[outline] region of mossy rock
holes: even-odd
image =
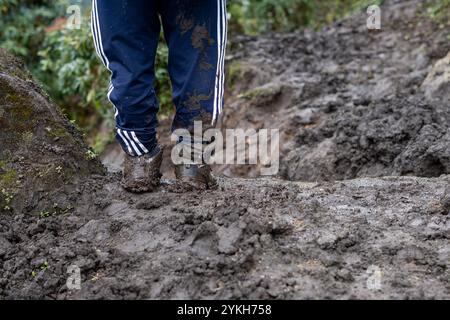
[[[23,212],[34,212],[41,209],[58,198],[60,202],[77,187],[80,182],[94,174],[104,174],[104,169],[98,160],[87,156],[90,152],[83,140],[82,136],[34,81],[21,62],[0,48],[0,199],[0,212],[18,213]]]

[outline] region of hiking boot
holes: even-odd
[[[175,174],[177,182],[176,183],[177,187],[183,191],[203,190],[216,189],[218,185],[216,180],[213,176],[211,172],[212,171],[210,166],[206,164],[198,165],[193,164],[189,165],[181,164],[175,166]]]
[[[123,178],[121,184],[123,188],[130,192],[137,193],[152,192],[159,186],[161,177],[160,168],[163,157],[163,150],[158,145],[152,153],[143,155],[138,157],[134,157],[126,155],[123,172]]]

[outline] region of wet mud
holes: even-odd
[[[77,132],[34,84],[18,61],[0,53],[0,139],[3,149],[0,161],[0,298],[25,299],[284,299],[389,299],[450,299],[449,254],[450,171],[448,83],[445,79],[447,64],[442,62],[450,51],[446,28],[441,28],[421,13],[421,1],[384,1],[384,31],[370,34],[365,27],[365,15],[357,15],[321,31],[234,39],[229,59],[229,89],[222,128],[282,128],[281,172],[279,177],[256,178],[257,167],[217,167],[218,189],[178,193],[172,191],[171,167],[163,162],[165,177],[156,192],[137,195],[124,191],[120,186],[121,175],[117,172],[105,173],[97,161],[91,157]],[[80,287],[69,289],[66,282],[74,276],[69,270],[80,270]],[[106,164],[115,162],[119,154],[103,157]],[[36,122],[28,122],[27,112],[36,114]]]

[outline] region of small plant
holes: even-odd
[[[39,217],[43,219],[46,218],[50,217],[50,215],[51,215],[49,211],[45,210],[44,210],[39,213]]]
[[[86,150],[86,157],[88,160],[92,160],[97,158],[97,154],[93,151],[92,150],[88,150],[87,152]]]
[[[34,270],[32,270],[31,275],[32,278],[36,278],[38,274],[38,272],[46,272],[49,268],[49,263],[46,261],[45,261],[39,266],[39,270],[38,271]]]
[[[46,261],[41,265],[40,270],[44,271],[48,270],[49,266],[48,262]]]
[[[43,219],[59,215],[63,215],[66,214],[74,209],[75,208],[71,205],[68,205],[68,206],[64,208],[59,205],[58,203],[54,203],[52,209],[53,210],[43,210],[39,213],[39,217],[42,219]]]
[[[75,208],[70,205],[68,206],[64,209],[59,209],[59,212],[56,214],[62,214],[62,215],[67,213],[74,209]]]
[[[10,211],[11,210],[10,205],[14,197],[14,195],[10,193],[4,188],[1,191],[1,193],[3,197],[4,201],[4,205],[3,209],[6,211]]]

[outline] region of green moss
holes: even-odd
[[[17,193],[17,172],[14,170],[8,170],[0,175],[0,211],[9,212],[11,211],[11,204],[13,200]],[[3,171],[5,168],[7,164],[3,164]]]
[[[59,207],[61,206],[57,203],[55,203],[51,209],[45,209],[39,212],[39,216],[41,219],[45,219],[45,218],[57,216],[62,215],[64,215],[70,212],[75,208],[71,205],[70,204],[65,207]]]
[[[96,159],[99,156],[92,150],[88,150],[87,152],[86,150],[85,157],[87,161],[88,159],[88,161]]]
[[[9,170],[4,173],[0,175],[0,186],[3,187],[10,187],[16,184],[17,178],[17,172],[14,170]]]
[[[279,94],[281,92],[281,88],[277,86],[272,86],[268,87],[260,87],[246,92],[238,96],[240,98],[252,100],[256,98],[270,98],[274,96]]]
[[[10,75],[25,81],[30,80],[32,79],[31,75],[27,72],[22,70],[16,70],[18,69],[14,70],[9,73]]]
[[[115,132],[111,130],[111,131],[106,133],[100,132],[96,134],[94,138],[92,143],[89,144],[92,145],[92,149],[95,154],[100,154],[106,149],[107,145],[113,142],[115,138]]]
[[[227,85],[230,89],[234,89],[235,86],[238,81],[241,80],[243,75],[245,71],[243,66],[242,63],[238,62],[239,61],[235,61],[231,63],[230,63],[227,68],[228,73],[227,78]]]
[[[25,93],[25,95],[20,92],[12,87],[7,81],[2,81],[1,84],[2,90],[5,94],[5,102],[9,105],[11,105],[13,110],[18,116],[23,114],[28,117],[32,115],[32,107],[30,102],[30,98]]]
[[[29,146],[31,145],[33,138],[33,133],[31,132],[24,132],[22,135],[22,140],[24,144],[24,145]]]
[[[21,121],[25,121],[30,120],[30,119],[33,114],[29,99],[25,98],[24,97],[23,95],[16,93],[9,93],[6,97],[7,102],[11,103],[13,107],[11,108],[11,112],[14,118],[14,120]]]
[[[430,17],[438,22],[442,23],[445,27],[446,24],[449,25],[450,9],[450,0],[443,0],[439,1],[435,1],[427,4],[427,12]]]
[[[65,128],[59,127],[57,128],[48,128],[47,130],[49,134],[53,137],[58,138],[68,138],[70,135]]]
[[[3,95],[0,100],[0,104],[3,106],[2,113],[2,127],[5,129],[14,129],[12,130],[4,130],[12,135],[9,141],[16,141],[24,131],[29,131],[33,126],[36,120],[36,116],[33,112],[33,108],[30,99],[27,95],[23,95],[10,86],[8,82],[0,79],[0,87]]]
[[[52,125],[45,128],[45,131],[49,140],[54,140],[52,141],[48,141],[53,144],[57,144],[66,146],[70,145],[72,146],[76,144],[77,142],[72,134],[63,126],[57,123],[52,123]]]

